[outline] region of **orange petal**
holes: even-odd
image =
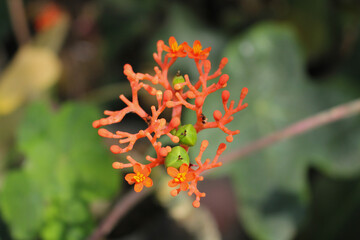
[[[168,183],[168,186],[171,187],[175,187],[180,183],[175,182],[174,180],[170,180]]]
[[[179,172],[176,168],[172,167],[168,167],[167,170],[168,175],[169,175],[174,178],[178,176],[177,175],[179,174]]]
[[[182,182],[180,185],[180,187],[181,191],[185,191],[189,188],[189,184],[186,182]]]
[[[185,177],[186,179],[186,181],[190,181],[194,180],[196,176],[194,172],[189,172],[191,173],[187,173]]]
[[[135,192],[140,192],[143,188],[143,183],[142,182],[140,183],[136,183],[134,187]]]
[[[149,176],[149,175],[151,171],[150,167],[147,166],[146,165],[142,171],[142,173],[143,173],[145,177]]]
[[[171,51],[169,47],[165,45],[163,45],[163,50],[167,52],[170,52]]]
[[[133,177],[137,175],[133,173],[129,173],[125,176],[125,180],[130,184],[132,184],[136,181],[133,181]]]
[[[203,50],[202,51],[202,52],[209,53],[211,51],[211,47],[209,47]]]
[[[192,49],[189,45],[185,44],[184,47],[184,49],[190,53],[191,53]],[[186,42],[185,41],[185,43],[186,43]]]
[[[175,38],[176,37],[171,36],[169,39],[169,43],[170,47],[174,44],[177,44],[177,42]]]
[[[179,171],[180,169],[180,173],[186,173],[188,170],[189,166],[188,165],[184,163],[184,164],[181,165]]]
[[[193,48],[194,47],[197,45],[198,45],[202,46],[199,40],[195,40],[193,44]]]
[[[145,186],[149,188],[150,187],[153,185],[153,182],[151,178],[147,177],[147,179],[146,177],[143,183]]]
[[[142,173],[142,168],[140,164],[135,164],[133,167],[135,173],[139,173],[138,172]]]

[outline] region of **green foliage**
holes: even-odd
[[[237,196],[239,214],[246,229],[255,239],[266,240],[279,240],[292,239],[303,219],[309,202],[306,173],[309,166],[315,166],[327,173],[336,176],[350,177],[360,173],[360,168],[358,159],[360,138],[358,119],[349,119],[314,131],[299,137],[278,143],[228,166],[224,166],[217,171],[230,173]],[[241,133],[234,138],[234,142],[228,145],[229,149],[225,153],[244,146],[246,142],[250,142],[282,128],[296,121],[342,102],[348,101],[351,96],[343,94],[330,86],[318,86],[310,82],[304,72],[303,55],[298,46],[297,39],[290,26],[274,23],[259,24],[246,33],[232,40],[226,49],[224,54],[229,60],[229,64],[224,70],[231,78],[226,89],[231,91],[231,98],[237,99],[242,87],[248,87],[249,93],[245,101],[249,103],[248,108],[237,115],[229,126],[230,129],[240,129]],[[209,97],[204,107],[205,115],[210,117],[213,110],[222,109],[220,92]],[[225,136],[217,131],[203,131],[198,136],[200,142],[204,139],[209,139],[210,144],[215,146],[224,141]],[[216,147],[205,150],[203,159],[215,157]],[[341,136],[342,142],[337,141]]]
[[[37,229],[40,229],[42,218],[44,212],[43,205],[45,203],[40,191],[34,185],[30,180],[30,179],[24,171],[13,171],[8,174],[6,179],[5,179],[3,188],[1,192],[1,200],[0,204],[3,215],[9,225],[12,226],[12,234],[15,239],[29,239],[29,236],[35,236]]]
[[[95,119],[98,115],[96,110],[92,107],[84,104],[66,104],[56,113],[52,112],[49,106],[43,103],[38,103],[30,106],[18,132],[18,147],[24,154],[26,158],[22,170],[10,171],[5,180],[3,189],[1,193],[0,205],[5,219],[9,224],[13,236],[19,239],[33,239],[40,234],[43,239],[83,239],[91,230],[93,219],[90,212],[90,204],[97,200],[105,200],[113,197],[118,188],[118,177],[111,167],[111,159],[108,152],[102,145],[99,138],[91,125],[91,119]]]

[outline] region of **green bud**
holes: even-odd
[[[173,147],[170,153],[169,152],[167,156],[165,159],[165,166],[168,167],[173,167],[177,169],[180,168],[181,165],[185,163],[185,164],[189,165],[190,159],[189,161],[189,156],[186,150],[180,146],[175,146],[177,147]]]
[[[197,138],[197,134],[196,130],[192,124],[188,124],[180,127],[179,128],[176,133],[176,136],[179,137],[179,143],[182,144],[189,146],[193,146],[196,144]]]
[[[185,82],[185,81],[184,77],[180,74],[180,71],[178,71],[178,72],[174,78],[173,77],[173,81],[172,83],[174,87],[176,84]],[[182,86],[181,90],[183,88]]]

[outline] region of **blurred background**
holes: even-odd
[[[0,0],[0,240],[62,239],[67,240],[87,239],[120,198],[133,189],[122,180],[127,171],[114,171],[110,163],[125,157],[112,155],[109,150],[110,143],[101,138],[91,126],[92,121],[101,118],[103,110],[117,110],[124,107],[118,96],[131,94],[128,82],[123,74],[123,65],[130,62],[135,72],[153,73],[154,61],[152,57],[158,39],[167,40],[174,35],[179,42],[200,40],[204,48],[211,46],[210,58],[214,70],[224,56],[230,60],[223,72],[229,74],[228,88],[232,99],[238,99],[242,87],[249,87],[248,108],[236,115],[229,128],[242,131],[227,148],[228,153],[297,121],[339,104],[343,104],[360,96],[360,3],[355,0],[239,0],[209,1],[121,0],[72,0],[56,1],[34,0]],[[197,210],[190,205],[193,199],[184,194],[172,199],[163,168],[153,172],[154,190],[125,214],[103,239],[178,239],[315,240],[358,239],[360,234],[358,223],[360,215],[360,116],[354,116],[275,144],[216,170],[201,183],[200,189],[208,193]],[[198,142],[207,138],[213,147],[205,151],[205,157],[214,158],[216,146],[226,138],[218,130],[200,132]],[[109,129],[134,132],[147,126],[139,119],[131,115]],[[213,110],[222,109],[220,93],[215,93],[205,101],[204,113],[211,121]],[[170,71],[170,77],[179,70],[196,77],[193,61],[180,61]],[[149,143],[141,140],[130,154],[141,160],[149,150]],[[154,100],[142,91],[140,100],[145,109],[149,109]],[[194,123],[193,115],[185,114],[183,121]],[[198,145],[190,153],[193,158],[198,154]]]

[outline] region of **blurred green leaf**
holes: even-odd
[[[92,120],[97,118],[98,114],[95,108],[90,105],[67,103],[56,113],[52,112],[48,104],[44,103],[35,103],[29,107],[18,132],[18,147],[27,157],[21,174],[27,177],[25,182],[35,188],[39,198],[36,202],[29,202],[28,198],[21,198],[22,204],[31,208],[32,204],[44,204],[45,214],[38,219],[32,219],[32,215],[28,214],[28,221],[36,223],[35,220],[48,223],[41,231],[39,223],[31,229],[35,232],[40,231],[44,239],[53,239],[54,231],[62,234],[67,231],[65,226],[59,226],[60,222],[65,225],[83,224],[87,232],[93,221],[90,212],[89,204],[97,200],[105,200],[111,198],[118,190],[118,174],[111,167],[111,158],[91,124]],[[18,210],[14,204],[7,208],[8,214],[16,215]],[[23,229],[18,223],[9,222],[13,233],[16,234],[16,228]],[[3,202],[10,202],[11,195],[3,194]],[[6,180],[13,184],[20,184],[18,179],[13,180],[8,178]],[[77,235],[76,231],[72,235]],[[60,239],[63,237],[56,236]]]
[[[63,234],[65,230],[65,227],[63,223],[59,221],[49,221],[51,222],[47,222],[43,228],[42,227],[41,234],[42,238],[45,239],[59,240],[63,239]]]
[[[33,184],[27,175],[22,171],[12,171],[7,176],[4,182],[4,185],[1,193],[0,204],[4,218],[11,227],[13,237],[17,239],[31,239],[35,238],[38,229],[41,225],[43,215],[44,201],[39,190]]]

